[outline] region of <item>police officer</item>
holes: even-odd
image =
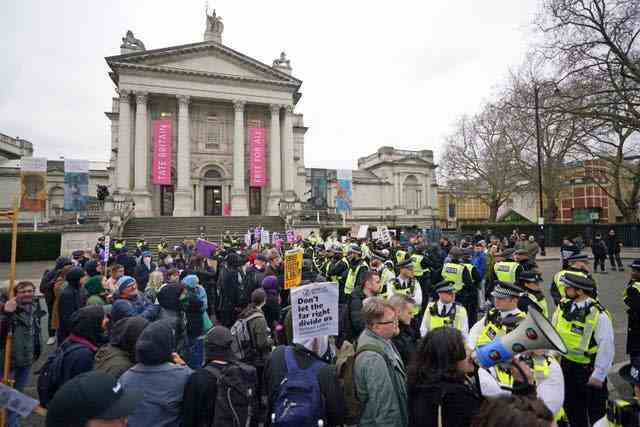
[[[473,325],[470,332],[469,337],[470,344],[473,348],[481,346],[490,342],[498,336],[504,335],[514,329],[520,321],[526,317],[526,313],[522,312],[518,307],[518,301],[520,296],[524,291],[516,285],[511,283],[497,282],[496,286],[491,294],[494,300],[494,305],[483,318]]]
[[[328,261],[327,254],[326,250],[323,244],[316,244],[314,251],[313,249],[312,258],[314,271],[319,274],[324,276],[326,273],[326,265]]]
[[[596,422],[592,427],[636,427],[640,418],[640,360],[633,361],[629,364],[625,365],[618,371],[619,376],[630,384],[633,388],[634,393],[632,399],[623,399],[609,400],[607,403],[606,416]]]
[[[381,255],[374,254],[371,261],[371,268],[378,273],[380,277],[381,287],[380,295],[387,297],[388,292],[387,283],[393,279],[395,275],[393,267],[393,263],[389,260],[385,260]]]
[[[495,279],[503,283],[509,283],[516,284],[519,276],[523,270],[521,265],[513,259],[516,250],[509,248],[511,249],[506,249],[499,254],[501,260],[495,263],[494,267]]]
[[[402,294],[411,297],[416,303],[415,313],[416,315],[422,305],[422,293],[419,282],[414,278],[413,263],[409,258],[398,265],[399,273],[397,276],[387,283],[387,291],[389,297],[395,294]]]
[[[362,258],[362,252],[360,248],[357,244],[352,244],[348,250],[348,257],[349,267],[344,290],[347,301],[348,300],[355,287],[361,285],[362,281],[362,277],[365,272],[369,270],[369,266]]]
[[[529,259],[529,252],[524,249],[519,249],[514,252],[514,261],[518,263],[522,267],[522,271],[532,271],[536,269],[537,265]]]
[[[529,307],[536,309],[546,317],[549,318],[549,310],[547,301],[541,288],[541,284],[543,280],[539,273],[532,271],[525,271],[520,275],[518,285],[524,289],[524,294],[520,297],[518,306],[521,311],[528,312]]]
[[[345,285],[348,273],[349,273],[349,262],[343,253],[342,249],[336,246],[330,248],[329,253],[332,254],[332,258],[331,258],[326,276],[332,282],[338,283],[339,287],[339,303],[343,305],[346,301],[345,294]]]
[[[624,302],[627,307],[628,321],[628,327],[626,347],[627,354],[629,354],[632,361],[640,358],[640,259],[636,259],[630,264],[631,272],[630,280],[627,285],[624,295]]]
[[[570,273],[587,278],[593,281],[595,287],[594,290],[594,297],[597,297],[597,284],[592,276],[590,272],[590,267],[588,261],[588,256],[585,254],[575,254],[565,259],[567,267],[555,274],[551,287],[550,292],[555,304],[558,305],[561,299],[565,298],[564,283],[562,279],[566,273]]]
[[[498,282],[492,294],[495,301],[495,307],[489,310],[486,316],[474,325],[470,333],[470,341],[480,347],[514,330],[527,315],[518,308],[518,300],[523,291],[516,284]],[[564,416],[563,405],[564,395],[562,370],[555,359],[542,352],[536,352],[525,357],[520,357],[520,361],[526,363],[532,371],[538,396],[555,416],[556,421],[562,420]],[[500,365],[487,370],[497,380],[503,392],[513,392],[519,385],[516,381],[511,367]]]
[[[449,252],[450,262],[444,264],[441,275],[443,280],[447,280],[453,282],[457,296],[458,302],[466,308],[469,321],[469,324],[474,324],[477,319],[477,294],[478,290],[473,280],[472,276],[471,269],[466,267],[461,260],[463,256],[463,251],[457,247],[452,247]]]
[[[614,337],[611,319],[602,305],[592,297],[595,290],[595,283],[592,279],[576,274],[566,273],[562,278],[567,299],[562,300],[554,312],[552,323],[567,346],[568,352],[562,356],[561,364],[565,380],[565,409],[571,426],[587,426],[604,415],[608,393],[606,379],[614,357]]]
[[[468,340],[469,328],[467,313],[464,307],[455,301],[455,287],[452,281],[444,280],[434,285],[434,291],[438,296],[438,300],[429,303],[426,307],[420,328],[420,333],[423,338],[429,331],[438,327],[447,326],[453,327],[459,330],[462,334],[466,342]]]

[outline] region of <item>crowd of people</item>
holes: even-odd
[[[203,257],[190,239],[172,247],[163,238],[154,254],[142,238],[131,254],[124,241],[116,240],[106,249],[102,237],[93,251],[75,251],[71,257],[62,257],[43,275],[38,291],[43,294],[48,314],[48,345],[56,347],[36,374],[39,401],[47,410],[47,427],[178,426],[190,427],[291,426],[543,426],[638,425],[638,400],[608,402],[607,375],[615,356],[612,318],[598,298],[598,284],[587,256],[567,238],[562,248],[563,265],[550,283],[553,305],[545,296],[536,258],[540,248],[535,239],[519,233],[504,239],[480,232],[453,242],[445,236],[431,243],[420,234],[386,243],[381,240],[310,236],[286,243],[262,244],[256,236],[249,243],[227,235],[212,253]],[[339,288],[340,334],[299,341],[294,337],[289,290],[284,288],[284,253],[292,248],[303,252],[300,286],[329,281]],[[23,390],[41,352],[40,323],[45,313],[35,299],[36,285],[25,281],[16,284],[14,297],[4,296],[0,305],[2,342],[12,332],[11,376],[16,389]],[[507,363],[485,369],[476,362],[473,351],[514,330],[532,309],[546,316],[569,348],[565,355],[549,349],[526,352]],[[640,260],[633,261],[624,300],[629,312],[627,351],[632,362],[622,372],[640,397]],[[602,264],[599,242],[592,245],[595,267]],[[18,414],[8,411],[7,426],[19,426]],[[622,269],[618,254],[611,262]]]

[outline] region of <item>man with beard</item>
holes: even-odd
[[[10,299],[5,298],[0,304],[0,321],[3,326],[2,330],[13,329],[13,344],[11,350],[11,362],[10,377],[14,382],[13,387],[17,390],[22,392],[27,384],[32,364],[38,359],[41,350],[40,333],[40,319],[44,314],[34,300],[35,285],[31,282],[21,281],[15,287],[15,296]],[[18,426],[18,414],[9,410],[7,426]],[[3,342],[1,357],[4,361],[5,354],[6,338]]]

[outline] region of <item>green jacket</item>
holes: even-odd
[[[408,427],[408,420],[406,378],[406,372],[402,360],[390,340],[386,340],[376,334],[369,329],[365,329],[358,339],[357,347],[359,348],[365,345],[373,345],[382,349],[391,361],[391,370],[384,357],[377,353],[369,351],[365,351],[358,355],[354,367],[355,379],[357,394],[363,405],[363,410],[359,425],[370,427]]]
[[[15,327],[13,334],[11,367],[24,367],[31,366],[34,361],[35,332],[34,319],[35,309],[33,313],[28,313],[19,309],[12,315]],[[4,347],[5,343],[3,338],[3,345],[0,354],[1,360],[4,361]],[[9,320],[10,316],[3,314],[3,320]]]

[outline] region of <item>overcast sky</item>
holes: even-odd
[[[386,145],[404,149],[433,149],[438,157],[445,136],[458,114],[473,113],[504,80],[509,68],[519,66],[531,39],[530,24],[538,7],[538,0],[465,0],[412,2],[253,0],[208,0],[225,22],[223,44],[268,64],[284,49],[291,60],[294,76],[303,80],[302,99],[295,111],[304,114],[307,127],[305,157],[307,167],[356,168],[356,160]],[[203,41],[205,1],[199,0],[166,1],[154,0],[70,0],[48,1],[23,0],[6,2],[0,16],[2,64],[0,68],[0,132],[33,141],[38,156],[108,160],[109,138],[108,119],[102,114],[110,109],[115,87],[108,77],[104,57],[118,54],[121,39],[128,28],[151,49]]]

